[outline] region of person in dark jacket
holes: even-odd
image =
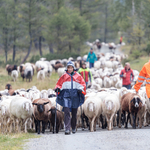
[[[97,58],[94,52],[93,53],[93,49],[92,47],[88,55],[87,60],[88,62],[89,60],[89,64],[90,68],[94,67],[94,62],[97,61]]]
[[[76,69],[73,63],[74,62],[69,61],[67,64],[66,73],[63,74],[58,81],[55,88],[55,92],[59,93],[58,94],[57,99],[57,103],[63,106],[64,114],[65,132],[65,134],[70,134],[70,127],[72,127],[72,133],[75,133],[76,131],[76,119],[77,111],[78,107],[82,105],[84,102],[84,96],[86,93],[86,85],[84,80],[80,74],[75,71]],[[70,111],[72,114],[72,118],[70,118]]]
[[[123,80],[122,79],[123,83],[123,87],[126,87],[127,89],[131,89],[131,82],[133,81],[134,77],[133,71],[130,67],[130,65],[131,64],[127,63],[126,62],[125,67],[123,70],[121,70],[120,76]]]

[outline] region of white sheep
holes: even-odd
[[[112,84],[112,82],[110,78],[106,76],[104,78],[104,87],[106,88],[110,88]]]
[[[37,74],[37,79],[40,80],[44,80],[45,78],[45,71],[44,70],[40,70]]]
[[[25,69],[24,74],[27,82],[27,80],[28,78],[30,83],[30,80],[32,80],[33,73],[33,69],[31,65],[27,65]]]
[[[27,121],[31,118],[33,109],[31,101],[29,99],[22,97],[16,97],[13,99],[12,100],[10,104],[10,117],[14,124],[17,123],[17,129],[18,131],[22,130],[20,129],[23,124],[25,125],[25,132],[27,132]],[[12,123],[10,127],[10,133],[12,129]]]
[[[88,97],[83,105],[83,109],[86,116],[88,117],[90,125],[90,130],[91,132],[96,131],[96,124],[97,118],[99,118],[102,113],[102,100],[98,97],[97,97],[95,93],[95,95],[91,94],[93,95],[89,95],[89,97]]]
[[[0,104],[0,111],[1,109],[0,114],[1,112],[0,116],[2,117],[0,117],[2,121],[1,123],[2,127],[2,131],[3,133],[7,133],[9,129],[7,128],[9,128],[8,123],[9,118],[10,120],[10,113],[9,109],[10,103],[12,99],[12,97],[8,96],[2,96],[2,102]]]
[[[41,93],[41,98],[48,98],[48,91],[46,90],[42,90]]]
[[[65,72],[65,68],[64,67],[62,68],[58,68],[57,72],[59,77],[61,77]]]
[[[120,103],[118,97],[114,94],[110,94],[108,93],[106,97],[105,97],[103,102],[102,105],[103,114],[106,118],[108,130],[112,130],[113,128],[113,117],[116,117],[116,113],[119,111],[120,107]]]
[[[13,70],[11,73],[11,77],[12,77],[14,82],[17,80],[18,76],[18,71],[17,70]]]

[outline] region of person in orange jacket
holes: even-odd
[[[147,96],[150,100],[150,59],[149,62],[145,63],[143,67],[142,68],[142,69],[139,74],[138,79],[135,85],[134,84],[134,88],[135,90],[137,94],[141,86],[145,79],[146,81],[146,90]]]

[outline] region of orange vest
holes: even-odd
[[[138,79],[135,85],[134,84],[134,88],[138,93],[138,89],[139,90],[141,86],[145,79],[146,81],[146,92],[149,99],[150,97],[150,61],[145,64],[144,65],[141,71],[140,72]]]

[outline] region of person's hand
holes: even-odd
[[[60,92],[60,88],[56,88],[55,91],[56,93]]]
[[[82,91],[83,90],[79,89],[77,90],[78,94],[82,93]]]
[[[124,73],[123,75],[124,79],[126,77],[126,73]]]

